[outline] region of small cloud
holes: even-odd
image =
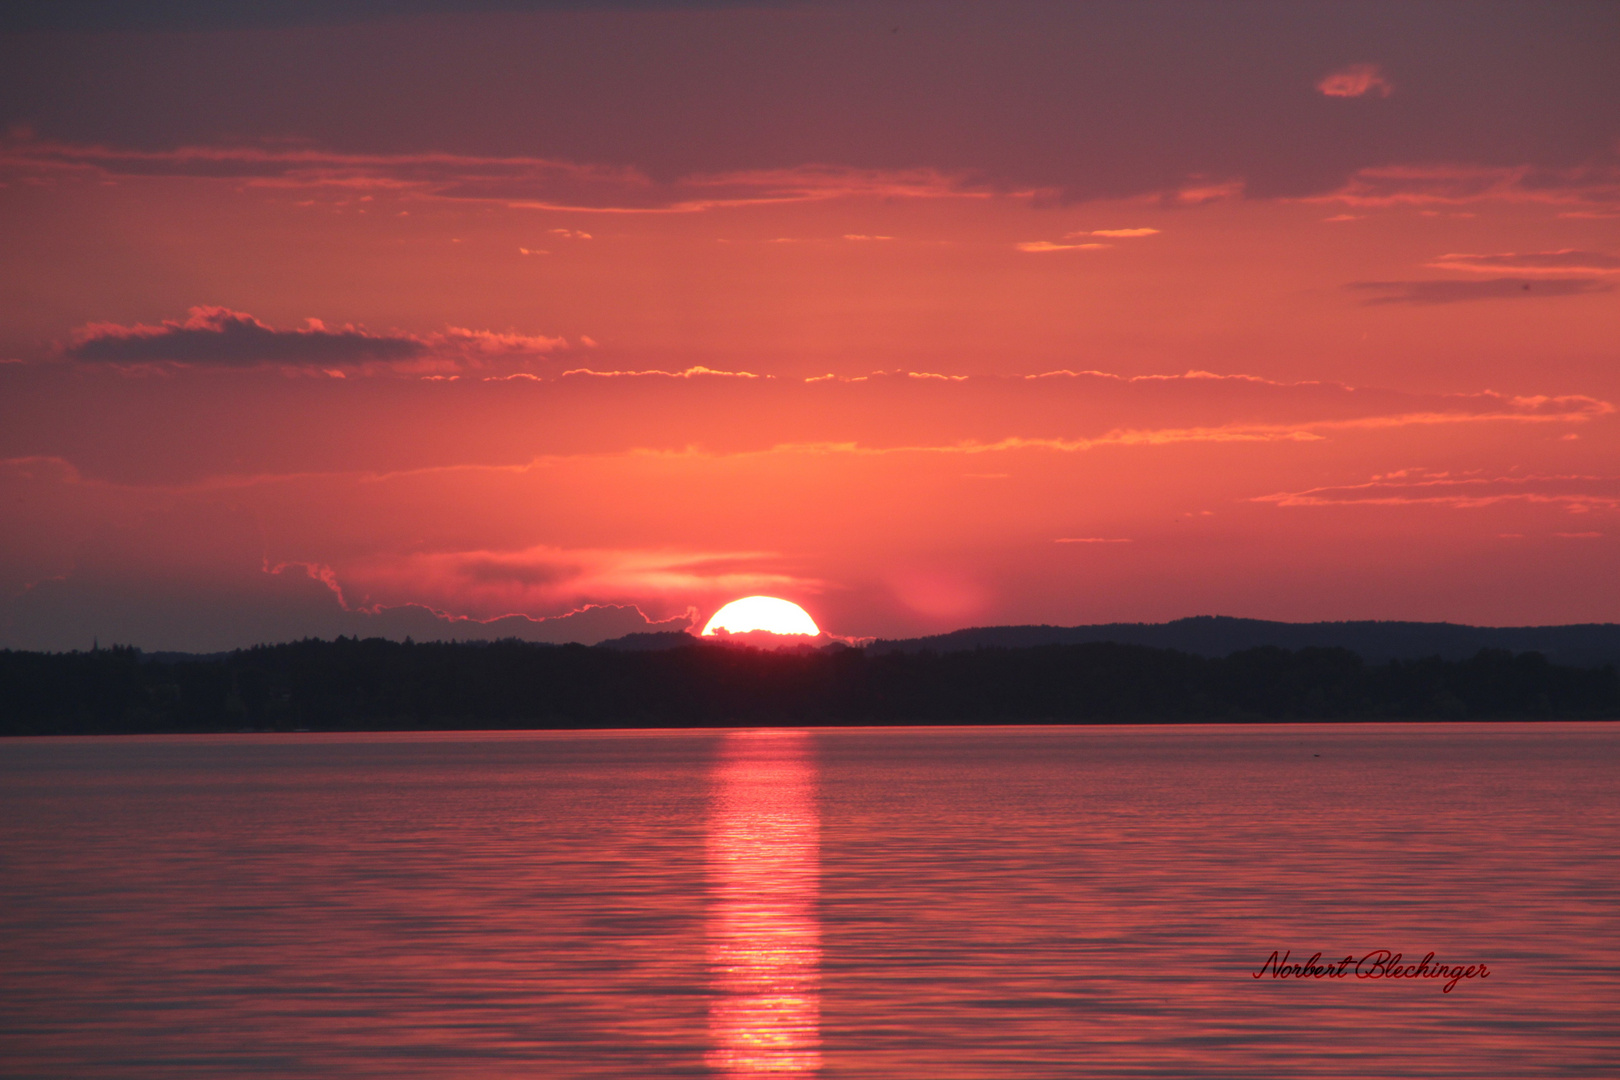
[[[1078,537],[1077,537],[1055,538],[1054,543],[1067,544],[1117,544],[1134,542],[1131,538]]]
[[[1111,238],[1137,238],[1158,235],[1162,232],[1155,228],[1144,227],[1138,228],[1103,229],[1088,231],[1079,231],[1067,234],[1064,239],[1072,239],[1087,236],[1091,236]]]
[[[547,353],[559,349],[566,349],[568,344],[565,338],[540,335],[527,335],[509,332],[505,333],[454,327],[447,327],[444,333],[430,335],[423,340],[441,351],[448,347],[459,353],[489,357],[504,356],[522,356]]]
[[[598,342],[591,337],[582,335],[579,340],[582,345],[588,348],[598,348]]]
[[[542,249],[530,249],[525,247],[521,247],[518,249],[523,256],[538,255],[550,255],[550,251]]]
[[[548,231],[555,235],[571,239],[588,240],[594,239],[590,233],[564,228],[553,228]]]
[[[1321,219],[1325,222],[1344,222],[1362,220],[1364,215],[1340,214]]]
[[[1346,67],[1327,76],[1316,84],[1316,89],[1325,96],[1344,98],[1358,98],[1372,94],[1384,99],[1394,92],[1394,86],[1385,78],[1377,64],[1369,63],[1358,63]]]
[[[1442,255],[1427,265],[1433,268],[1489,273],[1512,271],[1529,274],[1620,274],[1620,257],[1610,254],[1572,249],[1561,249],[1556,251],[1519,253],[1511,252],[1490,254],[1450,253]]]
[[[1221,183],[1193,184],[1178,190],[1170,200],[1174,204],[1186,206],[1195,206],[1224,199],[1242,196],[1245,186],[1243,180],[1230,180]]]
[[[1409,281],[1353,282],[1346,285],[1347,289],[1378,295],[1368,295],[1361,303],[1370,306],[1393,304],[1433,305],[1472,301],[1563,297],[1613,291],[1614,285],[1591,278],[1553,278],[1532,280],[1498,278],[1478,281]]]
[[[1035,253],[1080,250],[1093,250],[1109,248],[1114,245],[1099,243],[1062,244],[1048,241],[1020,242],[1015,246],[1019,251]]]
[[[892,236],[884,235],[850,234],[844,234],[841,239],[852,241],[890,241],[896,238]]]

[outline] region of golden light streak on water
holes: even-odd
[[[819,1071],[821,1064],[820,1008],[819,831],[815,769],[808,733],[791,731],[736,731],[724,736],[714,772],[707,854],[709,911],[707,917],[711,1000],[707,1065],[731,1080]]]

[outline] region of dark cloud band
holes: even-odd
[[[263,364],[336,365],[415,359],[427,352],[427,344],[409,336],[374,334],[348,327],[333,331],[317,324],[298,330],[276,330],[247,314],[216,307],[195,307],[184,322],[166,320],[159,326],[92,325],[81,332],[73,344],[63,348],[63,355],[78,361],[130,364],[169,362],[173,363],[248,366]]]
[[[1507,278],[1465,281],[1375,281],[1349,283],[1345,288],[1365,294],[1362,303],[1369,306],[1394,304],[1435,305],[1484,300],[1509,300],[1574,296],[1612,291],[1613,285],[1594,278],[1558,278],[1530,280]]]

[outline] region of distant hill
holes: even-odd
[[[1314,647],[1345,648],[1357,653],[1370,663],[1437,657],[1448,660],[1463,660],[1485,649],[1541,653],[1554,663],[1582,668],[1620,664],[1620,625],[1611,623],[1499,628],[1440,623],[1378,621],[1291,623],[1217,616],[1197,616],[1161,624],[1123,623],[1062,627],[1042,625],[971,628],[923,638],[875,641],[866,648],[868,654],[966,651],[984,647],[1014,648],[1041,645],[1110,642],[1170,649],[1213,658],[1267,645],[1292,650]]]

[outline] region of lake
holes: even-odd
[[[1620,1075],[1620,725],[1553,723],[1255,725],[258,735],[6,740],[0,746],[0,1074],[20,1077],[897,1077],[1584,1077]]]

